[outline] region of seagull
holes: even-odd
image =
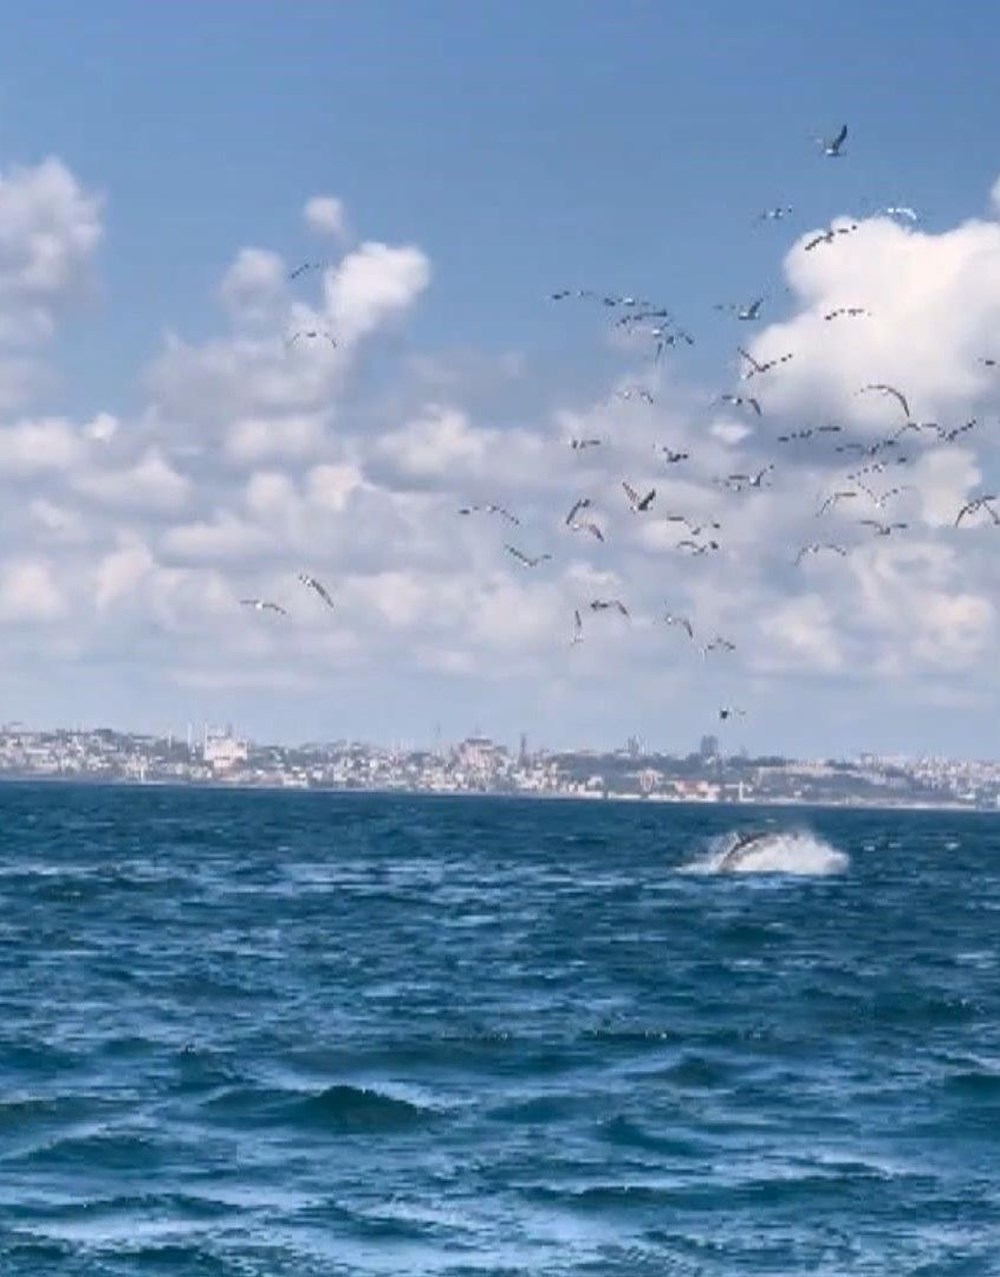
[[[582,510],[590,507],[592,503],[590,497],[583,497],[576,500],[565,519],[565,523],[568,527],[574,524],[575,516]]]
[[[717,551],[721,548],[719,543],[713,540],[700,544],[690,539],[685,539],[678,543],[676,548],[681,549],[690,549],[692,554],[699,555],[703,554],[709,551]]]
[[[303,572],[297,573],[297,579],[307,588],[313,590],[326,605],[331,609],[334,607],[334,603],[329,593],[322,583],[312,576]]]
[[[571,531],[577,532],[582,531],[588,532],[598,540],[604,542],[605,538],[602,530],[597,524],[591,521],[583,522],[572,522],[568,525]]]
[[[839,317],[851,317],[870,316],[870,313],[864,307],[843,307],[837,308],[828,312],[823,315],[823,319],[828,322]]]
[[[943,442],[954,442],[957,437],[966,432],[976,427],[978,423],[977,418],[973,418],[960,426],[947,430],[940,427],[936,427],[939,439]]]
[[[815,138],[816,142],[821,146],[823,155],[832,158],[840,158],[843,154],[842,148],[847,138],[848,132],[848,127],[845,123],[833,139]]]
[[[526,554],[510,544],[506,543],[504,548],[519,562],[527,568],[533,568],[538,566],[539,564],[552,558],[551,554],[545,553],[533,557]]]
[[[686,516],[682,515],[666,515],[664,521],[673,522],[679,522],[684,524],[693,537],[700,535],[703,530],[707,529],[715,531],[721,530],[721,524],[716,521],[709,521],[703,524],[699,524],[695,523]]]
[[[736,716],[745,716],[746,711],[738,707],[721,707],[718,712],[720,721],[725,721],[731,717]]]
[[[859,495],[856,491],[850,490],[839,490],[834,492],[825,498],[820,507],[816,512],[816,517],[820,516],[830,509],[834,508],[840,500],[851,499],[855,498]]]
[[[858,223],[852,223],[847,226],[836,227],[831,226],[817,235],[804,245],[804,251],[811,251],[821,244],[829,244],[833,242],[836,236],[848,234],[858,229]]]
[[[242,606],[250,607],[258,611],[272,611],[283,616],[287,616],[288,614],[285,608],[274,602],[257,598],[245,598],[238,600]]]
[[[330,263],[322,262],[304,262],[288,273],[288,280],[294,280],[303,274],[311,270],[322,270],[328,267]]]
[[[304,338],[308,340],[316,340],[321,338],[329,342],[332,346],[336,348],[338,344],[334,336],[325,330],[311,329],[304,329],[296,332],[286,339],[286,347],[290,348],[299,340]]]
[[[994,525],[1000,526],[1000,515],[992,503],[998,502],[998,494],[986,494],[971,500],[960,509],[955,520],[954,526],[958,527],[964,517],[977,513],[982,509],[986,509],[990,515]]]
[[[907,399],[904,394],[893,386],[883,383],[875,383],[863,386],[858,393],[863,393],[871,391],[876,391],[886,395],[894,397],[900,404],[908,420],[912,417]]]
[[[775,206],[775,207],[765,210],[758,217],[758,221],[778,221],[791,214],[793,210],[791,206]]]
[[[907,491],[918,491],[913,485],[904,485],[892,488],[880,494],[878,494],[863,485],[859,485],[872,501],[879,509],[883,509],[887,501],[894,496],[900,495]]]
[[[994,368],[1000,366],[1000,361],[994,357],[989,356],[987,357],[982,357],[980,361],[985,367]]]
[[[623,400],[629,400],[633,398],[637,398],[650,405],[655,402],[654,397],[651,392],[641,387],[626,387],[616,392],[617,397]]]
[[[714,636],[700,648],[703,659],[709,652],[717,650],[730,651],[735,651],[735,644],[719,635]]]
[[[746,405],[751,408],[759,416],[763,415],[759,402],[756,398],[749,396],[740,396],[728,393],[725,393],[719,396],[719,401],[728,403],[737,407]]]
[[[581,451],[588,448],[601,446],[603,440],[596,438],[572,438],[570,441],[570,447],[575,451]]]
[[[574,609],[574,630],[570,645],[577,645],[583,641],[583,626],[581,614],[579,609]]]
[[[744,487],[763,488],[763,478],[774,469],[774,464],[769,464],[753,475],[741,474],[732,474],[720,481],[725,486],[740,492]]]
[[[655,488],[649,490],[644,496],[640,497],[639,493],[624,480],[622,486],[626,494],[630,508],[634,514],[647,511],[651,506],[656,494]]]
[[[461,516],[479,512],[498,515],[511,525],[520,526],[520,520],[504,507],[494,503],[490,503],[483,505],[473,505],[461,507],[458,512]]]
[[[801,548],[797,554],[794,561],[796,565],[799,565],[805,556],[811,554],[816,554],[823,550],[828,550],[836,553],[842,557],[847,555],[847,551],[842,547],[832,543],[820,543],[811,543]]]
[[[694,630],[691,622],[686,616],[677,615],[667,612],[664,617],[664,620],[667,625],[677,625],[684,629],[692,641],[694,640]]]
[[[901,218],[913,222],[919,221],[919,214],[912,207],[891,205],[878,210],[875,216],[882,215],[897,218]]]
[[[595,612],[613,609],[617,610],[623,617],[629,618],[630,614],[627,608],[620,599],[609,599],[611,600],[599,599],[592,600],[589,605],[590,609]]]
[[[755,375],[762,374],[774,368],[791,360],[794,356],[793,352],[789,352],[781,356],[760,363],[742,347],[737,347],[738,354],[742,356],[751,366],[749,371],[741,374],[741,380],[748,380]]]
[[[869,526],[873,528],[877,536],[889,536],[893,530],[902,530],[908,527],[907,523],[903,522],[897,522],[890,524],[886,524],[876,520],[865,519],[858,522],[863,526]]]
[[[685,460],[689,459],[689,453],[672,450],[669,446],[663,445],[654,449],[660,453],[667,464],[675,464]]]

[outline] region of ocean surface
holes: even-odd
[[[6,784],[0,792],[0,1272],[3,1276],[148,1274],[249,1277],[378,1274],[1000,1274],[1000,815],[826,811]],[[775,835],[733,873],[719,872],[734,831],[761,826]]]

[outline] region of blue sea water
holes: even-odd
[[[0,788],[0,1275],[311,1277],[322,1274],[1000,1274],[1000,818],[990,815],[829,811],[802,812],[623,804],[9,785]],[[776,838],[738,874],[718,873],[721,835],[768,820]]]

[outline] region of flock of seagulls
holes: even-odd
[[[952,443],[979,425],[975,419],[951,426],[915,419],[907,392],[889,382],[871,382],[858,388],[857,395],[879,395],[898,410],[899,418],[891,431],[870,443],[845,438],[834,446],[834,453],[857,458],[855,465],[820,502],[814,517],[827,520],[845,509],[857,527],[867,529],[874,538],[888,538],[908,530],[909,521],[894,516],[893,503],[915,489],[911,484],[892,484],[879,490],[873,484],[893,468],[910,463],[903,442],[928,437],[939,443]],[[561,288],[548,294],[552,304],[584,302],[612,314],[614,329],[648,340],[654,364],[668,351],[695,344],[695,337],[679,323],[669,308],[636,295],[583,288]],[[677,550],[693,556],[711,555],[723,549],[721,521],[662,509],[663,498],[655,486],[638,486],[620,477],[625,507],[635,519],[659,518],[678,527]],[[762,391],[724,390],[711,401],[749,412],[760,430],[767,419],[767,390],[797,353],[792,349],[766,360],[755,356],[742,344],[736,347],[738,381],[760,383]],[[588,621],[606,614],[630,623],[633,614],[620,596],[583,599],[573,610],[569,646],[585,643]],[[734,652],[736,644],[720,634],[701,635],[693,618],[667,610],[661,619],[665,626],[678,629],[706,660],[710,655]],[[604,544],[608,535],[590,495],[579,495],[561,521],[566,531]],[[967,523],[1000,527],[1000,493],[974,496],[955,513],[954,527]],[[750,493],[770,487],[777,463],[770,462],[757,470],[717,476],[714,483],[731,493]],[[854,546],[819,537],[797,548],[789,565],[804,571],[807,560],[825,557],[846,559]],[[796,428],[774,437],[779,445],[816,445],[827,437],[847,434],[846,426],[830,422]],[[837,242],[859,230],[859,222],[840,218],[804,241],[803,252],[835,251]],[[503,503],[489,502],[459,506],[459,516],[495,518],[512,529],[521,528],[521,519]],[[744,302],[716,304],[714,308],[749,326],[760,320],[768,295],[764,292]],[[505,539],[503,549],[522,570],[533,571],[554,557],[549,551],[535,552]],[[849,130],[845,123],[831,137],[814,139],[823,158],[842,159]],[[614,393],[618,400],[651,406],[657,401],[648,386],[637,383],[620,386]],[[821,316],[826,323],[867,319],[872,313],[860,303],[835,307]],[[296,580],[330,610],[336,607],[329,590],[312,575],[300,571]],[[681,468],[692,459],[689,451],[659,443],[654,451],[662,464]],[[335,335],[323,329],[301,329],[287,336],[286,345],[323,340],[337,346]],[[270,599],[243,598],[241,606],[286,617],[286,606]],[[606,440],[593,435],[570,437],[568,445],[575,454],[601,448]],[[792,205],[778,204],[759,213],[757,222],[778,224],[793,213]],[[919,216],[910,206],[891,204],[877,213],[913,224]],[[716,710],[719,723],[746,716],[744,708],[725,703]],[[290,280],[326,268],[326,262],[304,262],[290,272]],[[998,358],[988,354],[977,361],[986,368],[998,368]]]

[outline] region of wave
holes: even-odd
[[[745,831],[731,831],[713,840],[704,856],[684,867],[686,872],[702,874],[779,874],[801,876],[826,876],[844,872],[850,863],[848,856],[808,831],[801,830],[769,833],[754,836],[752,843],[744,842],[749,837]]]
[[[205,1108],[223,1119],[236,1120],[258,1127],[291,1126],[310,1131],[335,1131],[347,1134],[352,1133],[400,1132],[417,1127],[439,1115],[437,1111],[378,1089],[336,1083],[318,1092],[298,1092],[272,1088],[237,1087],[228,1090],[208,1101]]]

